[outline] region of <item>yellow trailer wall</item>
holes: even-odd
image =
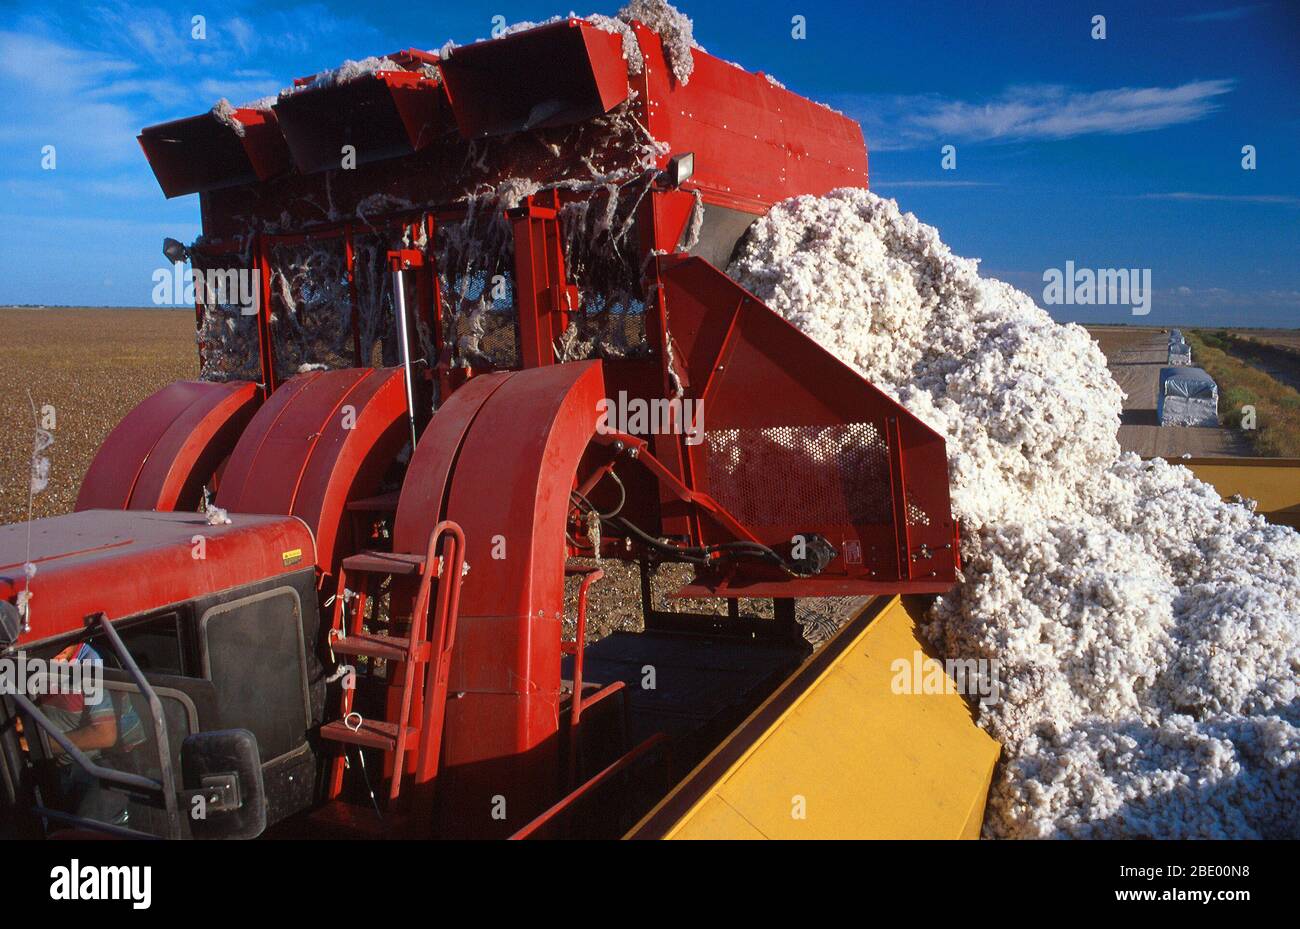
[[[1209,483],[1225,498],[1237,494],[1257,500],[1258,512],[1272,522],[1300,529],[1300,459],[1242,458],[1216,458],[1181,459],[1171,462],[1186,466],[1200,479]]]
[[[816,653],[628,834],[635,838],[769,839],[850,838],[977,838],[999,745],[975,725],[963,697],[954,693],[896,693],[894,661],[901,659],[911,666],[923,651],[908,604],[894,597],[878,598]]]

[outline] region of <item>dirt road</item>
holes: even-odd
[[[1167,363],[1168,335],[1157,330],[1141,330],[1122,332],[1113,329],[1092,331],[1106,353],[1111,373],[1126,394],[1119,436],[1121,447],[1145,457],[1179,458],[1184,455],[1196,457],[1221,456],[1250,456],[1251,449],[1238,435],[1226,428],[1159,426],[1156,414],[1157,391],[1160,371]]]

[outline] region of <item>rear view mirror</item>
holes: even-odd
[[[237,838],[254,838],[263,832],[267,822],[265,791],[257,742],[253,733],[244,728],[196,733],[186,738],[181,749],[183,815],[188,818],[193,836],[200,839]]]

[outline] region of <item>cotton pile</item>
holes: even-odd
[[[962,524],[963,583],[933,606],[924,633],[944,657],[1000,659],[1002,700],[980,708],[979,722],[1005,746],[984,819],[989,837],[1300,837],[1300,535],[1226,502],[1183,467],[1120,453],[1117,437],[1122,397],[1096,344],[1080,326],[1057,324],[1027,296],[1002,282],[980,278],[976,262],[953,255],[933,229],[866,190],[847,190],[785,201],[753,225],[729,271],[739,282],[947,438],[954,512]]]

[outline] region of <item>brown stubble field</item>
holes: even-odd
[[[54,515],[71,511],[83,476],[96,450],[110,431],[137,403],[172,381],[196,378],[198,371],[192,312],[179,310],[72,308],[0,308],[0,428],[6,440],[0,444],[0,525],[26,520],[28,479],[35,426],[28,398],[28,389],[39,411],[46,403],[54,406],[57,419],[53,446],[47,453],[51,461],[50,486],[35,499],[35,517]]]
[[[1258,341],[1264,344],[1300,353],[1300,329],[1288,329],[1284,330],[1272,329],[1247,329],[1233,329],[1233,333],[1244,338]]]

